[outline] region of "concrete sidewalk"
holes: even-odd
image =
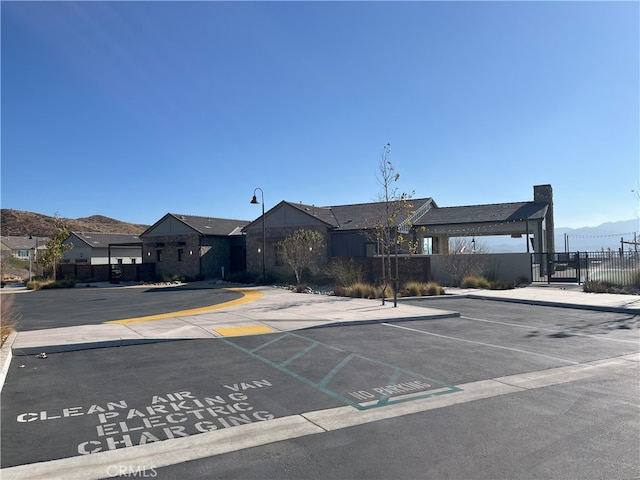
[[[246,289],[252,292],[248,297],[257,298],[244,303],[234,301],[207,312],[166,318],[149,317],[90,325],[18,332],[11,347],[14,355],[30,355],[44,352],[50,353],[100,347],[119,346],[176,339],[207,338],[288,331],[314,327],[437,318],[458,317],[458,313],[441,309],[399,304],[396,309],[389,300],[383,307],[380,300],[357,299],[313,294],[298,294],[285,289],[269,287],[253,287]]]
[[[443,297],[428,297],[429,307],[418,306],[405,303],[406,299],[399,299],[398,307],[393,307],[393,301],[388,301],[383,307],[380,300],[357,299],[311,294],[297,294],[284,289],[269,287],[254,287],[247,289],[257,293],[251,298],[260,297],[245,303],[231,302],[229,306],[222,305],[217,309],[203,313],[165,318],[127,320],[108,323],[42,330],[19,332],[7,341],[14,355],[30,355],[43,352],[50,353],[74,350],[194,338],[208,338],[288,331],[324,326],[419,320],[435,318],[458,317],[460,313],[438,308],[439,300],[453,295],[540,305],[557,306],[633,314],[640,314],[640,296],[584,293],[578,285],[538,285],[502,291],[447,288],[447,295]]]
[[[582,286],[574,284],[556,284],[532,284],[526,287],[507,290],[486,290],[446,288],[447,294],[463,295],[469,298],[477,298],[506,301],[536,305],[553,306],[572,308],[577,308],[608,312],[625,313],[636,315],[640,314],[640,295],[588,293],[583,291]]]

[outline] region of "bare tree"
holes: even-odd
[[[296,278],[296,282],[300,284],[303,273],[305,269],[314,269],[324,257],[324,236],[319,232],[314,230],[304,229],[298,229],[291,235],[282,240],[277,244],[280,248],[281,260],[291,267],[294,272]]]
[[[399,192],[396,184],[400,177],[390,160],[391,146],[388,142],[383,148],[378,168],[378,174],[377,179],[380,189],[378,200],[382,207],[382,211],[373,221],[374,236],[381,259],[381,273],[380,282],[382,290],[382,304],[385,305],[385,293],[388,286],[393,285],[394,299],[394,306],[397,306],[398,278],[398,247],[404,240],[399,228],[399,222],[408,219],[413,206],[410,202],[413,193]],[[395,263],[395,276],[392,267]],[[391,262],[393,257],[396,262]]]
[[[457,237],[450,240],[449,253],[444,256],[443,261],[443,265],[445,270],[450,277],[453,285],[460,285],[463,279],[467,276],[480,274],[483,267],[483,262],[481,254],[486,254],[489,250],[485,243],[477,240],[473,237]]]

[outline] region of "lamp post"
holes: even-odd
[[[34,250],[31,248],[29,248],[29,282],[33,281],[32,280],[32,255],[31,250]]]
[[[33,250],[34,254],[34,268],[37,261],[37,255],[38,241],[37,237],[33,237],[30,233],[29,237],[29,241],[35,239],[35,247],[30,248],[29,263],[29,280],[31,283],[32,279],[32,259],[31,250]]]
[[[262,241],[263,239],[262,248],[262,264],[263,282],[266,282],[265,254],[266,241],[265,226],[265,218],[264,199],[264,195],[263,191],[260,187],[256,187],[254,191],[253,197],[250,203],[253,204],[257,204],[261,203],[257,199],[256,195],[256,191],[261,191],[262,217]]]

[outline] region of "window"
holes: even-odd
[[[426,237],[422,239],[422,253],[426,255],[430,255],[433,254],[433,239],[430,237]]]
[[[180,248],[177,251],[178,257],[178,261],[183,261],[184,249]]]
[[[157,262],[161,262],[162,260],[162,251],[161,249],[157,249],[156,252],[156,260]]]
[[[366,243],[365,246],[365,256],[368,257],[372,257],[377,255],[378,253],[377,244],[375,243]]]
[[[285,264],[285,260],[284,262],[282,247],[279,245],[275,245],[275,265],[278,266],[284,266]]]

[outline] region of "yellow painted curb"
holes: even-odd
[[[265,325],[249,325],[247,326],[243,326],[220,328],[212,329],[216,332],[222,336],[234,336],[251,335],[271,333],[276,331]]]
[[[250,302],[258,299],[262,297],[265,293],[258,291],[239,288],[229,288],[225,290],[237,291],[243,294],[241,298],[214,305],[179,311],[153,315],[117,320],[102,322],[108,324],[127,324],[166,319],[180,316],[195,315],[215,310],[234,306]]]

